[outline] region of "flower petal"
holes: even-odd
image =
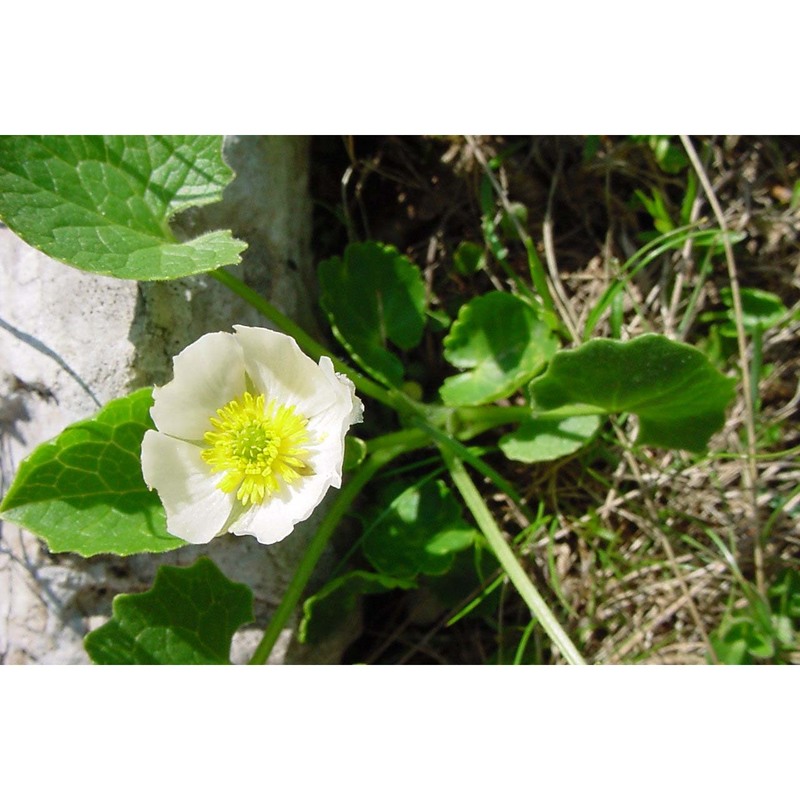
[[[341,423],[341,433],[342,439],[350,426],[362,422],[364,407],[362,402],[355,394],[355,387],[351,380],[344,375],[335,372],[332,361],[327,357],[321,357],[319,364],[320,370],[327,382],[336,403],[320,412],[318,416],[329,415],[331,425],[335,419],[337,423]]]
[[[295,487],[286,487],[283,492],[272,496],[263,504],[250,507],[230,524],[230,531],[237,535],[253,535],[261,544],[270,544],[280,541],[289,535],[297,523],[307,519],[319,504],[332,484],[332,475],[317,474],[306,478]]]
[[[216,488],[221,476],[211,474],[209,466],[203,461],[199,447],[149,429],[145,434],[142,445],[142,470],[147,486],[157,491],[167,514],[167,528],[170,533],[193,544],[206,543],[227,529],[227,523],[234,505],[234,495]]]
[[[173,380],[162,387],[153,389],[154,404],[151,410],[151,417],[161,432],[186,440],[199,441],[203,439],[203,434],[210,429],[209,421],[218,409],[245,391],[245,373],[242,352],[234,334],[219,332],[204,335],[174,358]]]
[[[267,329],[235,325],[234,329],[243,352],[245,369],[259,393],[280,403],[294,406],[307,419],[336,402],[328,381],[321,379],[320,367],[302,351],[294,339],[284,334]]]

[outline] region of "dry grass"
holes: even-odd
[[[765,333],[758,408],[753,421],[753,473],[748,473],[747,405],[741,387],[726,424],[704,456],[632,447],[635,419],[607,426],[601,438],[585,452],[564,461],[530,467],[492,456],[491,463],[519,488],[531,510],[539,508],[543,523],[530,531],[525,514],[506,497],[493,493],[491,503],[507,534],[519,537],[519,551],[590,662],[603,663],[705,663],[713,658],[707,641],[728,612],[747,606],[742,583],[771,585],[781,570],[800,566],[798,431],[799,322],[788,320]],[[452,254],[461,240],[481,242],[479,188],[486,162],[505,152],[497,180],[506,201],[523,203],[528,210],[527,227],[546,265],[563,315],[578,332],[606,288],[619,278],[619,266],[642,246],[642,234],[653,233],[653,220],[634,200],[635,190],[660,192],[676,219],[686,191],[687,169],[673,175],[661,167],[648,143],[627,138],[597,140],[597,153],[585,159],[586,140],[575,138],[454,138],[444,139],[380,139],[318,142],[317,196],[330,207],[337,204],[330,187],[349,168],[341,210],[353,234],[391,241],[423,267],[434,302],[451,313],[464,299],[508,282],[502,272],[492,267],[467,280],[452,269]],[[730,230],[747,234],[734,253],[740,285],[773,291],[795,313],[800,306],[800,203],[791,196],[800,179],[800,141],[790,138],[711,137],[693,140]],[[446,607],[426,593],[381,597],[367,605],[365,634],[348,655],[354,659],[379,662],[486,663],[510,660],[530,617],[512,591],[501,590],[454,626],[447,623],[481,590],[476,586],[458,602]],[[625,285],[618,333],[623,340],[653,330],[705,348],[710,332],[703,313],[720,309],[721,290],[730,283],[724,254],[715,255],[704,274],[699,250],[689,245],[668,251]],[[444,375],[437,338],[432,333],[422,352],[426,391],[431,397]],[[342,250],[344,225],[332,236],[328,211],[320,213],[319,257]],[[535,629],[522,660],[558,660]],[[508,235],[509,261],[523,278],[529,273],[523,247]],[[714,218],[702,189],[688,212],[692,221]],[[718,363],[727,373],[740,376],[735,349]],[[592,335],[611,335],[608,313]]]

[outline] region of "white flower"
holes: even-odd
[[[263,544],[278,542],[291,533],[295,524],[308,518],[331,486],[341,487],[345,436],[351,424],[361,421],[362,405],[350,380],[334,372],[330,358],[322,357],[318,365],[305,355],[292,337],[262,328],[234,326],[235,333],[207,333],[175,357],[173,380],[153,392],[154,404],[150,413],[158,431],[147,430],[142,445],[142,471],[148,487],[157,491],[167,514],[168,532],[193,544],[205,543],[228,530],[238,535],[253,535]]]

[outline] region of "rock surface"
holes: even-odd
[[[23,457],[72,422],[90,416],[104,403],[145,385],[162,384],[171,378],[171,357],[207,331],[231,330],[232,324],[268,325],[262,317],[213,279],[199,276],[166,283],[135,283],[91,275],[56,262],[26,245],[6,228],[0,229],[0,492],[5,493]],[[191,565],[202,553],[210,556],[230,579],[247,583],[255,592],[257,625],[239,632],[234,641],[233,661],[244,662],[259,640],[259,631],[281,597],[309,533],[308,523],[282,542],[266,548],[250,537],[223,537],[203,547],[188,546],[172,553],[125,558],[100,556],[89,559],[49,553],[35,536],[0,520],[0,663],[87,663],[82,637],[109,618],[113,596],[148,589],[160,563]],[[189,212],[175,226],[187,235],[203,229],[228,228],[250,245],[235,272],[289,315],[308,326],[313,320],[313,267],[310,256],[311,207],[308,192],[308,140],[303,137],[228,137],[225,144],[226,159],[237,174],[220,203]],[[324,662],[335,658],[342,644],[333,644],[325,654],[296,646],[286,655],[293,636],[288,630],[272,660]]]

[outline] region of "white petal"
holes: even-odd
[[[271,544],[286,538],[292,531],[296,523],[306,520],[322,500],[331,485],[331,477],[318,474],[305,479],[295,487],[286,487],[282,493],[273,496],[266,502],[260,505],[253,506],[246,511],[230,525],[231,532],[237,535],[253,535],[261,544]]]
[[[341,426],[341,435],[343,438],[351,425],[362,422],[364,406],[360,399],[355,395],[355,387],[351,380],[344,375],[335,372],[331,359],[322,356],[319,363],[319,367],[331,391],[334,401],[331,406],[325,409],[320,416],[325,415],[326,424],[336,424]]]
[[[352,404],[348,425],[349,426],[363,422],[364,406],[362,401],[355,394],[355,387],[352,381],[346,376],[339,373],[335,373],[338,381],[347,388]],[[320,364],[322,366],[322,361],[327,359],[321,359]]]
[[[242,353],[234,334],[220,332],[205,335],[189,346],[174,358],[174,379],[162,387],[153,390],[154,403],[150,415],[161,432],[184,439],[201,441],[204,433],[210,429],[209,421],[218,409],[245,391],[245,373]]]
[[[236,335],[243,351],[245,369],[259,393],[263,393],[269,399],[274,399],[281,403],[294,405],[301,414],[308,418],[334,404],[335,400],[329,381],[324,378],[318,365],[302,351],[294,339],[284,334],[266,329],[235,325]]]
[[[202,460],[200,447],[167,436],[156,431],[148,430],[145,434],[142,446],[142,470],[147,486],[157,491],[167,514],[167,529],[171,534],[194,544],[206,543],[227,529],[227,523],[233,508],[235,494],[224,492],[216,487],[221,475],[211,475],[209,466]]]

